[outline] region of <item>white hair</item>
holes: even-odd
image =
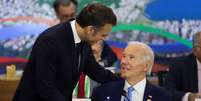
[[[152,49],[151,50],[151,46],[150,48],[147,44],[140,42],[136,41],[132,41],[128,43],[128,47],[130,45],[135,45],[142,46],[146,51],[146,53],[149,53],[143,56],[143,61],[146,62],[150,63],[148,65],[149,70],[147,71],[147,75],[150,75],[151,73],[154,62],[154,53]],[[151,61],[149,62],[147,61]]]

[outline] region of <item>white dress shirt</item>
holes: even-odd
[[[72,30],[75,43],[76,44],[81,42],[81,40],[79,36],[78,35],[75,25],[75,20],[71,21],[70,22]]]
[[[76,48],[76,44],[80,43],[81,41],[80,37],[78,35],[75,24],[75,20],[71,21],[70,22],[73,34],[75,45]],[[80,68],[81,56],[79,53],[78,67],[79,68]]]
[[[197,58],[196,60],[198,69],[197,73],[198,71],[198,90],[200,94],[201,92],[201,64]],[[183,96],[182,101],[188,101],[188,97],[191,92],[188,92]]]
[[[143,101],[144,94],[146,83],[146,78],[145,78],[139,82],[135,85],[133,86],[134,90],[132,93],[132,97],[131,101]],[[125,80],[124,91],[129,92],[127,91],[128,87],[132,86],[126,81]],[[124,96],[122,96],[121,99],[121,101],[124,101]]]

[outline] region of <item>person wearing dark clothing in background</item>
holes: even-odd
[[[172,64],[170,66],[170,71],[165,79],[164,87],[171,92],[172,98],[173,96],[173,101],[195,101],[196,98],[201,98],[201,32],[199,32],[193,36],[193,47],[192,51],[193,53],[187,56],[180,57],[172,60]]]

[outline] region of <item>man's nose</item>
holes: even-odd
[[[126,58],[122,58],[121,61],[122,64],[126,64],[127,63],[127,59]]]
[[[102,36],[100,40],[102,40],[106,39],[106,36],[103,37]]]

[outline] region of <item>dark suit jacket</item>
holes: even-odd
[[[101,60],[104,64],[105,67],[111,67],[115,62],[116,60],[117,62],[117,56],[116,55],[110,47],[104,40],[103,42],[103,50],[101,54]]]
[[[125,93],[123,89],[124,87],[124,80],[120,80],[120,81],[111,82],[106,84],[104,84],[95,89],[93,93],[91,99],[92,97],[92,101],[117,101],[121,101],[121,97],[125,95]],[[147,99],[151,99],[151,101],[171,101],[169,94],[163,89],[155,86],[151,84],[148,81],[145,88],[145,89],[143,101],[147,101]],[[150,97],[151,96],[153,97]],[[109,97],[109,100],[108,99]]]
[[[82,42],[83,46],[81,50],[81,65],[78,71],[78,61],[75,46],[72,30],[69,22],[63,23],[52,27],[48,29],[41,34],[36,41],[34,45],[26,67],[24,71],[23,76],[14,96],[13,101],[72,101],[72,93],[75,86],[79,78],[80,73],[83,72],[93,79],[101,83],[116,79],[110,71],[106,70],[97,63],[96,62],[92,52],[89,44],[85,42]]]
[[[197,66],[196,57],[192,54],[191,54],[188,56],[180,57],[172,60],[171,59],[172,63],[170,66],[170,71],[167,75],[167,76],[165,80],[164,86],[170,91],[174,100],[175,101],[181,101],[182,99],[182,98],[186,92],[198,92],[198,81],[197,70]]]

